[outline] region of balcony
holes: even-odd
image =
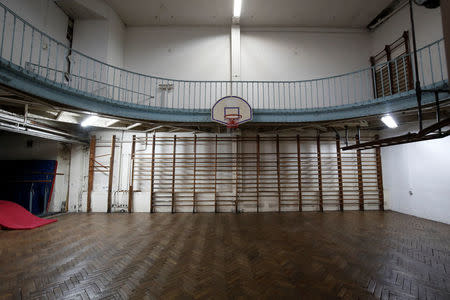
[[[416,103],[413,83],[415,79],[410,71],[412,60],[411,54],[406,54],[391,61],[349,73],[330,77],[299,81],[190,81],[156,77],[137,73],[106,64],[68,47],[37,29],[0,3],[0,84],[43,99],[76,108],[114,116],[153,121],[184,122],[210,122],[210,109],[217,100],[228,95],[243,97],[254,109],[254,122],[307,122],[346,119],[386,113],[415,107]],[[440,39],[418,50],[420,80],[424,88],[442,88],[448,86],[448,75],[445,68],[446,62],[443,39]],[[434,94],[425,94],[424,104],[434,101]],[[447,98],[448,94],[440,93],[441,99]]]

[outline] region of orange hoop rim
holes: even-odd
[[[236,120],[242,118],[242,115],[238,114],[228,114],[224,116],[224,119],[229,120]]]

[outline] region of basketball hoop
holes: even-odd
[[[238,114],[228,114],[224,116],[224,117],[227,122],[227,128],[232,129],[238,128],[239,124],[238,122],[242,117],[242,115]]]

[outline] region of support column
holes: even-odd
[[[231,27],[231,77],[231,81],[240,81],[241,79],[241,64],[240,57],[241,53],[240,40],[240,25],[238,24],[233,24]]]
[[[88,176],[88,180],[87,201],[87,212],[91,212],[91,196],[93,188],[94,173],[95,159],[96,141],[96,137],[95,135],[91,137],[90,144],[89,166]]]
[[[442,0],[440,1],[441,9],[442,21],[445,46],[445,50],[447,61],[447,69],[449,76],[450,74],[450,0]]]
[[[113,135],[111,145],[111,151],[109,169],[108,188],[107,208],[107,213],[111,213],[112,199],[112,189],[113,179],[114,169],[115,149],[116,137],[117,136]]]

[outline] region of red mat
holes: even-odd
[[[58,221],[55,219],[43,219],[35,216],[29,212],[21,206],[13,202],[0,200],[0,227],[4,227],[10,229],[31,229],[46,225]]]

